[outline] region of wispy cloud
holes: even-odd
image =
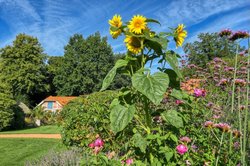
[[[223,26],[235,28],[242,26],[246,28],[250,19],[248,15],[249,10],[239,11],[233,14],[230,12],[250,4],[249,0],[199,0],[198,1],[178,0],[158,1],[160,0],[136,1],[128,1],[128,2],[117,0],[112,1],[108,0],[99,1],[75,0],[70,1],[66,0],[0,0],[0,25],[6,25],[5,35],[0,35],[0,46],[2,47],[11,43],[18,33],[26,33],[38,37],[48,55],[63,55],[63,47],[67,44],[69,37],[75,33],[81,33],[85,37],[98,31],[104,36],[109,36],[108,40],[115,52],[124,52],[125,48],[123,44],[123,38],[114,41],[109,35],[109,27],[107,21],[116,13],[121,14],[125,22],[135,14],[142,14],[148,17],[158,19],[162,25],[156,27],[158,31],[162,30],[166,31],[168,26],[175,26],[179,23],[184,23],[190,31],[189,36],[189,41],[197,39],[195,37],[199,32],[206,31],[220,30]],[[219,16],[212,19],[208,19],[216,15]]]

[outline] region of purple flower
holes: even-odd
[[[195,64],[191,64],[187,66],[188,68],[193,69],[191,68],[196,68],[197,66]]]
[[[220,123],[216,124],[213,126],[223,131],[224,132],[229,132],[231,128],[231,126],[229,124],[225,123]]]
[[[234,68],[232,67],[225,66],[224,69],[226,71],[234,71]]]
[[[222,79],[221,79],[217,85],[217,86],[226,85],[228,82],[228,80],[224,78]]]
[[[206,95],[206,91],[203,89],[194,89],[194,96],[197,97],[205,97]]]
[[[216,57],[212,60],[217,63],[219,62],[223,62],[221,58]]]
[[[219,33],[220,38],[221,37],[226,36],[230,36],[232,33],[233,32],[229,29],[225,29],[220,32]]]
[[[242,79],[235,79],[235,85],[244,86],[246,85],[246,81]]]
[[[185,136],[183,137],[181,137],[180,140],[181,142],[190,143],[191,141],[191,139],[189,137]]]
[[[240,143],[238,142],[234,142],[234,144],[233,144],[235,149],[239,149],[240,147]]]
[[[183,144],[181,144],[177,146],[176,149],[179,154],[182,155],[188,151],[188,147],[185,145]]]
[[[234,40],[241,39],[249,37],[249,33],[245,31],[238,31],[234,33],[230,36],[229,40],[236,41]]]
[[[208,102],[208,104],[206,106],[210,108],[214,105],[212,102]]]
[[[195,152],[197,152],[198,148],[196,145],[191,145],[191,149]]]
[[[204,123],[204,127],[211,128],[215,125],[214,124],[212,121],[207,121]]]

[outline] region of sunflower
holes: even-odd
[[[141,34],[142,32],[143,29],[144,31],[147,27],[145,26],[147,25],[146,18],[143,16],[139,15],[135,15],[129,23],[128,27],[130,32],[134,32],[136,34]]]
[[[111,27],[120,28],[122,25],[122,19],[120,15],[114,15],[112,19],[108,21],[110,22],[109,23]],[[110,33],[115,40],[121,33],[122,32],[121,29],[113,30],[110,28]]]
[[[187,35],[187,31],[185,30],[184,29],[184,25],[183,24],[179,24],[177,28],[176,27],[174,34],[175,32],[175,36],[174,39],[176,43],[176,47],[182,46],[182,45],[184,41],[184,37],[185,39]]]
[[[140,53],[142,49],[141,46],[141,42],[139,38],[132,36],[126,36],[125,40],[124,41],[126,44],[128,50],[135,54],[136,54]]]
[[[112,31],[110,28],[110,34],[111,34],[113,39],[115,39],[120,35],[122,31],[119,29],[115,31]]]

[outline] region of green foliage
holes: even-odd
[[[106,37],[101,37],[99,33],[95,33],[94,35],[91,35],[85,39],[81,35],[77,34],[71,37],[68,44],[65,47],[65,53],[62,64],[59,68],[53,82],[56,88],[59,95],[76,95],[87,94],[92,92],[97,91],[101,88],[102,81],[114,63],[114,58],[112,50],[110,45],[108,45]]]
[[[134,74],[132,77],[132,86],[144,95],[155,104],[158,105],[162,101],[164,93],[165,93],[168,87],[169,83],[169,79],[168,75],[162,72],[158,72],[151,75],[147,74],[149,75],[138,73]]]
[[[71,145],[80,146],[85,146],[89,144],[91,140],[95,137],[96,134],[101,134],[101,137],[107,138],[111,136],[110,129],[110,123],[109,116],[110,112],[109,109],[109,105],[114,98],[118,94],[113,91],[102,92],[94,93],[90,95],[77,98],[64,107],[61,113],[63,119],[62,128],[63,126],[62,135],[63,143],[69,146]]]
[[[216,33],[202,33],[198,35],[198,37],[199,41],[196,41],[192,43],[188,43],[184,45],[184,50],[187,55],[188,53],[188,60],[190,64],[197,64],[195,65],[200,66],[204,67],[205,66],[207,62],[211,61],[213,58],[218,57],[227,57],[231,58],[234,57],[236,51],[236,47],[235,42],[229,40],[225,37],[221,37]],[[239,51],[240,51],[244,50],[240,46]]]
[[[12,97],[10,90],[10,86],[9,88],[8,85],[4,84],[1,82],[0,83],[0,131],[6,127],[10,126],[12,121],[13,121],[14,117],[14,113],[13,108],[15,106],[15,102]]]
[[[50,87],[49,88],[49,93],[47,94],[52,95],[56,95],[56,88],[54,84],[53,85],[53,80],[55,76],[60,74],[59,71],[61,66],[63,66],[63,61],[64,57],[62,56],[49,56],[48,58],[48,62],[46,66],[46,70],[47,70],[46,76],[47,80],[46,81]]]
[[[43,52],[43,50],[37,38],[23,34],[19,34],[13,42],[13,46],[7,46],[0,50],[0,78],[1,82],[5,82],[11,86],[11,91],[14,96],[23,95],[27,95],[31,99],[36,101],[40,99],[38,94],[39,94],[47,90],[47,86],[48,85],[44,84],[45,78],[45,63],[46,56]]]
[[[173,110],[168,110],[170,111],[166,111],[161,114],[163,119],[164,120],[169,124],[175,126],[177,128],[183,127],[183,122],[182,118],[178,115],[177,111]]]
[[[111,127],[112,131],[116,133],[123,130],[131,121],[133,117],[136,110],[134,105],[124,105],[126,106],[121,105],[117,99],[116,99],[114,100],[113,100],[110,106],[111,111],[110,115]]]

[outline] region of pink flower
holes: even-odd
[[[176,105],[179,105],[183,103],[183,101],[179,100],[177,100],[175,101]]]
[[[182,142],[190,143],[191,141],[191,139],[189,137],[185,136],[183,137],[181,137],[180,140]]]
[[[130,165],[133,164],[133,159],[130,158],[126,160],[126,165]]]
[[[89,145],[88,143],[88,147],[93,148],[95,147],[94,143],[90,143]]]
[[[213,126],[223,131],[224,132],[229,132],[231,128],[231,126],[226,123],[220,123],[216,124]]]
[[[206,91],[203,89],[194,89],[194,96],[197,97],[205,97],[206,95]]]
[[[94,154],[97,154],[101,151],[102,147],[98,147],[96,146],[93,151]]]
[[[94,143],[94,146],[97,147],[102,147],[104,145],[104,141],[102,140],[103,139],[97,138]]]
[[[188,147],[185,145],[183,144],[181,144],[177,146],[176,149],[179,154],[182,155],[188,151]]]
[[[214,127],[214,123],[211,121],[207,121],[204,123],[204,127],[206,127],[210,128]]]

